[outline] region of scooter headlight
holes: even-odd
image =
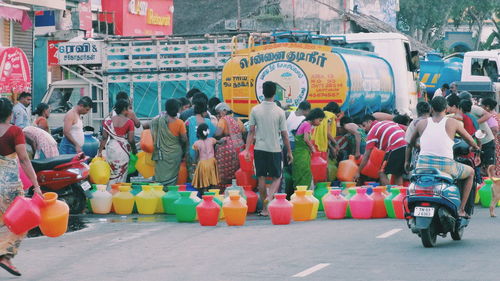
[[[71,168],[67,170],[67,171],[76,175],[77,175],[77,179],[81,179],[82,178],[82,174],[80,169],[75,168]]]

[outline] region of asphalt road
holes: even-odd
[[[410,232],[403,220],[388,219],[368,220],[357,220],[349,219],[334,221],[323,218],[307,222],[297,222],[284,226],[272,226],[269,220],[251,216],[244,227],[228,227],[222,222],[216,227],[202,227],[195,223],[187,224],[175,223],[172,216],[140,216],[123,218],[118,216],[87,216],[82,218],[88,221],[87,228],[57,238],[37,237],[24,240],[18,256],[13,261],[23,274],[22,278],[10,277],[7,272],[0,271],[0,280],[70,280],[74,281],[129,280],[300,280],[500,280],[498,253],[500,252],[500,218],[490,219],[486,209],[478,209],[465,233],[463,241],[452,241],[450,237],[438,239],[438,247],[430,249],[423,248],[418,237]]]

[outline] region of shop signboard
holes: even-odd
[[[67,42],[59,43],[57,49],[57,57],[60,65],[90,64],[102,64],[102,42],[98,41],[88,40],[87,41]]]
[[[171,35],[173,31],[173,17],[174,5],[173,0],[102,0],[102,8],[104,12],[111,12],[115,15],[113,20],[116,27],[115,33],[118,35],[127,36],[152,36]]]
[[[31,92],[31,78],[29,64],[26,56],[21,49],[14,47],[7,48],[0,48],[0,93],[12,93]]]

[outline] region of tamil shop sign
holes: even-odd
[[[57,57],[60,65],[88,64],[102,64],[102,59],[101,55],[102,51],[102,46],[101,42],[97,41],[81,41],[79,42],[62,42],[58,44],[57,53]]]

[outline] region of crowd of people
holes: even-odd
[[[267,205],[280,189],[290,194],[294,190],[283,190],[283,187],[302,185],[314,190],[313,170],[311,172],[311,158],[314,152],[337,164],[352,154],[360,161],[357,179],[359,184],[369,179],[361,173],[375,150],[385,151],[384,163],[379,172],[380,183],[402,185],[405,176],[414,168],[433,167],[464,181],[464,194],[460,211],[461,216],[467,216],[464,207],[475,176],[485,175],[487,168],[494,169],[496,177],[500,175],[500,168],[496,164],[500,157],[499,121],[496,100],[486,98],[477,103],[468,92],[457,93],[455,85],[444,85],[430,102],[421,101],[416,105],[418,117],[412,120],[406,115],[377,112],[354,119],[344,114],[337,103],[331,101],[323,108],[314,108],[305,100],[295,108],[283,108],[275,98],[277,84],[268,81],[263,84],[262,91],[265,99],[252,109],[246,124],[234,115],[229,106],[215,97],[210,99],[201,91],[193,89],[180,99],[167,99],[164,112],[147,123],[141,123],[133,111],[128,93],[121,92],[116,95],[113,110],[102,122],[102,136],[97,156],[104,156],[111,168],[110,184],[126,181],[131,155],[136,154],[135,130],[142,127],[151,130],[153,145],[152,159],[155,163],[155,181],[166,186],[176,184],[181,162],[187,162],[189,182],[203,192],[213,187],[224,187],[231,183],[240,164],[238,155],[243,151],[245,158],[251,159],[250,147],[254,144],[254,164],[260,196],[263,200],[263,207],[259,215],[268,216]],[[35,192],[42,193],[29,158],[47,158],[81,152],[84,141],[82,118],[92,107],[92,99],[83,96],[77,104],[66,113],[63,126],[63,137],[59,146],[50,133],[48,124],[50,109],[47,104],[39,103],[34,112],[37,116],[33,123],[30,110],[31,97],[30,93],[21,93],[16,106],[7,98],[0,98],[0,184],[2,188],[0,199],[0,212],[4,212],[16,196],[23,196],[23,189],[19,179],[19,172],[21,168],[33,184]],[[19,274],[11,262],[23,237],[11,233],[2,222],[0,226],[0,266],[14,274]],[[481,153],[476,163],[481,163],[477,170],[454,161],[453,139],[458,135]],[[284,172],[291,175],[285,182]]]

